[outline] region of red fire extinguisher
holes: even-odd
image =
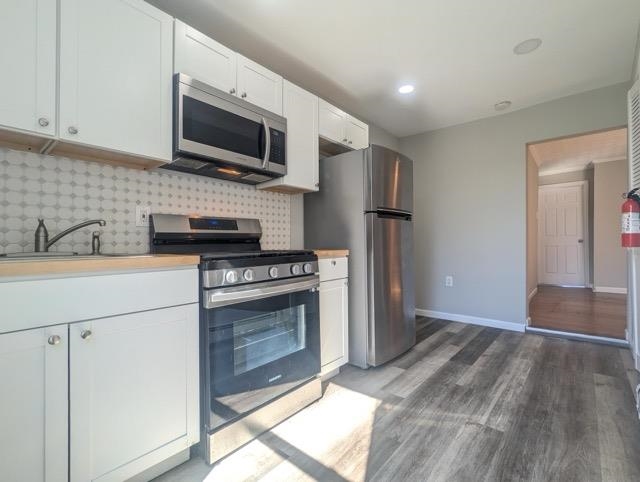
[[[636,194],[639,188],[635,188],[628,192],[625,201],[622,206],[622,221],[621,238],[622,246],[627,248],[640,247],[640,195]]]

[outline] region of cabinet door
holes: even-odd
[[[237,86],[238,94],[242,98],[260,107],[282,116],[282,90],[283,80],[281,76],[252,61],[238,54],[237,57]]]
[[[70,481],[111,480],[124,480],[186,448],[199,440],[198,371],[198,304],[149,311],[79,323],[70,325]]]
[[[368,125],[361,121],[349,115],[347,117],[346,130],[347,144],[354,149],[362,149],[368,147],[369,143]]]
[[[171,144],[173,21],[170,16],[141,0],[61,0],[60,29],[60,81],[59,134],[62,139],[97,147],[167,161],[171,159]]]
[[[61,482],[67,480],[68,457],[68,413],[67,390],[68,370],[67,359],[68,349],[67,325],[28,330],[0,335],[0,379],[2,383],[0,402],[0,481],[32,481]]]
[[[348,139],[346,137],[346,122],[347,114],[341,110],[321,99],[319,99],[319,135],[329,140],[343,144],[347,144]]]
[[[57,13],[56,0],[3,0],[0,14],[0,60],[5,72],[0,77],[0,125],[12,128],[30,131],[46,135],[55,135],[56,103],[56,45]]]
[[[323,373],[345,364],[348,360],[348,283],[346,279],[339,279],[320,283],[319,293],[320,303],[321,353],[321,362]]]
[[[237,65],[235,52],[182,22],[175,19],[175,48],[174,69],[175,73],[183,73],[219,89],[234,94],[236,93],[236,77]]]
[[[286,176],[258,185],[259,189],[268,189],[275,188],[289,192],[300,191],[304,192],[317,191],[319,186],[319,168],[318,123],[318,97],[289,82],[285,79],[283,83],[283,115],[287,120],[287,141],[286,150],[287,172]]]

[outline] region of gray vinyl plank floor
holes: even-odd
[[[397,481],[640,481],[640,428],[631,384],[637,380],[628,351],[611,346],[511,332],[425,318],[418,319],[417,344],[412,350],[383,366],[366,370],[346,366],[341,373],[324,384],[324,397],[210,468],[197,456],[155,480],[165,482],[230,481]]]

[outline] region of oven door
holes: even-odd
[[[204,399],[205,419],[208,423],[207,430],[214,430],[246,414],[306,381],[320,372],[318,277],[314,275],[309,277],[256,284],[239,289],[229,288],[205,291],[205,318],[203,326],[206,330],[206,347]]]

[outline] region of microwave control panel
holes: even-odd
[[[285,165],[286,154],[285,149],[285,142],[286,134],[283,132],[272,128],[270,129],[271,143],[269,162]]]

